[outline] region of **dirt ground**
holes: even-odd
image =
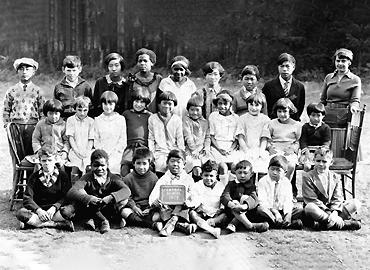
[[[370,157],[369,132],[370,118],[366,116],[362,142],[362,150],[364,159],[359,167],[358,180],[356,185],[357,195],[363,206],[359,213],[363,226],[361,230],[354,232],[319,232],[306,230],[300,231],[292,231],[272,230],[262,234],[246,232],[240,232],[230,235],[223,234],[217,241],[201,231],[191,236],[176,233],[170,238],[159,238],[155,232],[148,229],[132,228],[119,229],[115,228],[105,236],[98,233],[84,231],[77,225],[76,232],[72,233],[49,229],[20,231],[13,212],[9,212],[9,191],[11,187],[11,163],[4,129],[0,130],[0,269],[34,269],[38,270],[81,269],[172,269],[284,269],[370,269],[370,225],[370,199],[367,193],[370,189],[368,173],[370,169]],[[309,84],[306,105],[312,100],[317,100],[317,88]],[[0,87],[0,96],[3,97],[5,87]],[[369,103],[369,97],[365,95],[363,99],[364,103]]]

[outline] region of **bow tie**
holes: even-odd
[[[179,180],[180,179],[180,175],[175,175],[171,174],[171,177],[170,175],[171,180]]]

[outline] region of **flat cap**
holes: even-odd
[[[20,58],[15,60],[13,66],[15,70],[18,70],[18,67],[23,64],[24,65],[32,66],[37,70],[39,65],[38,62],[37,62],[31,58]]]

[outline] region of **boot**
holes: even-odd
[[[252,231],[255,231],[260,233],[265,232],[269,229],[269,224],[266,222],[262,222],[264,223],[251,223],[253,224]]]
[[[107,233],[110,229],[110,225],[108,220],[105,220],[101,222],[100,229],[99,229],[101,234]]]
[[[178,218],[177,216],[173,216],[174,217],[170,217],[172,218],[168,220],[166,224],[162,230],[160,230],[159,235],[163,237],[166,237],[172,234],[172,233],[175,228],[175,226],[178,220]]]
[[[83,223],[84,228],[91,231],[95,231],[96,227],[95,226],[94,220],[92,219],[87,220],[84,224]]]
[[[189,235],[195,232],[197,228],[197,226],[196,224],[184,222],[185,223],[179,222],[177,222],[175,226],[175,228],[184,233],[188,235]]]
[[[139,227],[148,228],[152,228],[153,224],[153,222],[149,220],[141,218],[141,217],[134,213],[131,213],[127,218],[128,223],[135,226]]]
[[[55,222],[55,228],[62,230],[73,232],[75,231],[73,222],[68,220],[63,221]]]
[[[359,230],[361,227],[361,222],[356,220],[344,220],[344,226],[340,229],[343,230]]]
[[[302,230],[303,228],[303,223],[301,219],[295,219],[297,220],[292,220],[291,224],[288,227],[288,229],[297,230]]]

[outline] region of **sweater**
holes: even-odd
[[[127,145],[130,145],[137,142],[141,142],[145,144],[146,145],[148,145],[148,119],[151,114],[149,111],[145,110],[141,112],[137,112],[132,109],[124,111],[122,115],[125,117],[127,130]]]

